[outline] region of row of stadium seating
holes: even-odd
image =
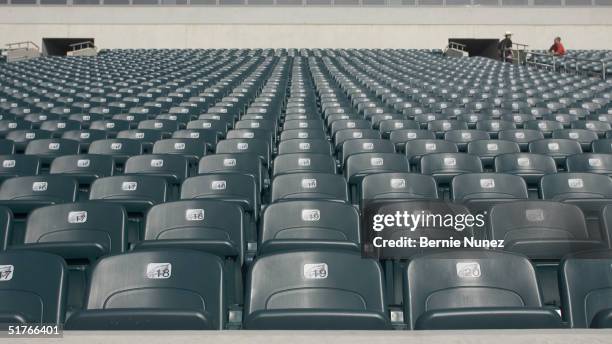
[[[608,294],[612,211],[611,148],[608,133],[612,119],[612,84],[598,79],[552,73],[480,59],[454,59],[418,50],[316,50],[293,56],[269,50],[170,50],[108,51],[94,58],[48,58],[11,64],[0,70],[0,124],[2,156],[0,195],[3,250],[0,256],[0,292],[9,302],[0,305],[0,323],[63,323],[70,329],[388,329],[609,327],[612,302]],[[402,249],[400,259],[365,259],[358,253],[364,241],[363,214],[370,204],[393,199],[409,211],[447,212],[451,200],[456,214],[487,213],[485,229],[468,228],[452,233],[456,238],[505,239],[505,248],[482,250]],[[438,235],[442,228],[424,228],[431,232],[402,233],[413,237]]]

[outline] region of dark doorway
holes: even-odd
[[[449,42],[454,42],[466,45],[466,50],[469,54],[469,56],[479,56],[486,57],[494,59],[498,58],[497,46],[499,41],[498,39],[475,39],[453,38],[449,38]]]
[[[43,38],[43,43],[42,52],[44,55],[57,56],[65,56],[67,52],[72,50],[70,46],[72,44],[90,41],[90,42],[94,42],[94,38]]]

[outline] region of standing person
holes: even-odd
[[[559,37],[555,37],[553,45],[549,48],[549,52],[556,56],[561,56],[565,55],[566,51],[562,43],[561,42],[561,38]]]
[[[512,35],[511,31],[506,31],[505,34],[505,38],[499,42],[498,46],[499,54],[501,61],[507,61],[512,62],[512,52],[511,50],[513,46],[513,43],[511,39]]]

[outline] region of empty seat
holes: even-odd
[[[394,144],[399,151],[404,151],[406,144],[410,141],[420,139],[428,139],[432,140],[436,139],[435,133],[428,130],[420,129],[399,129],[391,132],[389,136],[389,140]]]
[[[80,154],[80,147],[78,142],[76,141],[65,139],[38,139],[30,142],[27,146],[25,152],[26,155],[34,155],[38,156],[43,164],[48,164],[56,157],[66,155]]]
[[[108,138],[108,133],[104,132],[106,131],[85,129],[83,130],[73,130],[67,131],[62,134],[61,138],[66,139],[73,140],[78,142],[82,152],[87,152],[88,149],[91,142],[98,140],[103,140]]]
[[[155,142],[162,139],[168,135],[163,135],[163,132],[151,129],[132,129],[130,130],[125,130],[119,131],[116,135],[116,139],[128,139],[133,140],[141,144],[144,152],[151,152],[152,147]]]
[[[179,139],[196,139],[200,141],[207,146],[207,149],[214,151],[215,148],[218,141],[218,134],[216,131],[208,129],[185,129],[176,131],[172,134],[172,138]]]
[[[313,139],[321,140],[326,139],[326,135],[325,131],[318,129],[296,129],[292,130],[283,130],[280,136],[280,140],[283,141],[294,139]]]
[[[436,182],[433,177],[420,174],[403,172],[405,173],[378,173],[365,176],[362,181],[361,188],[361,203],[382,200],[407,199],[434,199],[438,198],[438,190]]]
[[[499,140],[504,140],[514,142],[518,144],[522,151],[527,151],[529,143],[537,140],[544,139],[543,133],[537,130],[529,129],[517,129],[513,130],[508,130],[500,131],[498,136]]]
[[[205,155],[208,149],[207,144],[201,140],[197,139],[183,138],[174,138],[157,141],[154,145],[152,152],[154,154],[174,154],[183,156],[189,159],[192,164],[197,162],[201,157]]]
[[[484,167],[491,168],[493,165],[495,157],[496,157],[502,154],[513,153],[520,153],[520,146],[515,142],[497,139],[499,140],[480,140],[472,141],[467,144],[467,153],[474,155],[479,157]]]
[[[188,159],[180,155],[166,154],[149,154],[145,155],[142,155],[130,157],[125,163],[124,172],[127,175],[131,174],[150,175],[159,176],[165,178],[168,182],[170,184],[178,185],[189,176],[189,163]]]
[[[137,213],[141,213],[145,212],[153,205],[166,202],[168,198],[168,187],[167,183],[163,177],[156,176],[134,175],[123,175],[101,178],[97,179],[92,183],[90,193],[90,200],[97,200],[111,202],[120,204],[124,206],[128,212]]]
[[[41,167],[41,163],[39,158],[35,156],[29,156],[18,154],[14,155],[4,155],[0,156],[0,181],[13,177],[24,176],[30,176],[37,175],[39,172]]]
[[[0,294],[2,298],[0,305],[0,327],[4,330],[8,329],[8,324],[14,324],[24,325],[28,324],[45,325],[53,324],[61,325],[64,321],[68,271],[64,261],[61,257],[43,252],[18,251],[0,252]]]
[[[544,201],[521,201],[497,204],[492,207],[489,213],[489,223],[487,237],[493,240],[504,240],[504,250],[521,253],[535,260],[547,261],[558,260],[568,253],[604,247],[601,238],[594,238],[589,232],[582,211],[574,205],[556,202]]]
[[[58,174],[69,175],[77,180],[82,185],[86,185],[91,184],[95,179],[111,176],[113,175],[115,170],[114,161],[111,156],[103,155],[82,154],[80,155],[67,155],[55,158],[52,162],[50,168],[50,174]]]
[[[544,308],[535,270],[530,261],[522,255],[486,250],[449,250],[444,252],[434,252],[419,256],[410,261],[404,273],[404,313],[410,328],[420,330],[457,329],[514,329],[537,328],[562,328],[561,318],[552,309]]]
[[[454,153],[458,152],[458,148],[455,143],[443,140],[417,139],[407,142],[405,146],[405,153],[409,161],[413,165],[418,165],[420,161],[422,156],[429,154],[440,153]]]
[[[31,210],[41,206],[75,201],[78,189],[78,185],[75,179],[68,176],[54,175],[46,175],[44,176],[31,176],[10,178],[4,181],[0,186],[0,204],[8,206],[15,213],[27,213]]]
[[[446,132],[457,130],[467,130],[468,126],[466,122],[458,120],[441,119],[441,120],[428,121],[427,125],[427,129],[431,131],[435,132],[438,138],[443,138]]]
[[[127,215],[122,207],[118,205],[95,202],[82,202],[47,206],[36,209],[28,217],[23,245],[18,246],[12,245],[11,249],[21,249],[43,251],[59,255],[67,259],[87,259],[91,261],[106,255],[122,253],[127,249]]]
[[[520,199],[528,199],[528,194],[527,185],[521,177],[515,175],[500,173],[469,173],[459,175],[453,178],[451,184],[451,199],[456,202],[460,202],[467,205],[471,210],[482,210],[500,202],[510,201]]]
[[[314,154],[296,153],[294,154],[285,154],[277,156],[274,160],[273,176],[289,173],[310,172],[326,173],[335,174],[336,172],[336,164],[335,160],[332,156],[320,154]]]
[[[392,142],[388,140],[378,139],[356,139],[345,141],[342,145],[342,154],[340,162],[341,164],[345,164],[347,160],[351,155],[363,153],[395,153],[395,148]]]
[[[576,141],[569,139],[544,139],[542,140],[532,141],[529,145],[528,152],[551,156],[559,166],[565,166],[565,160],[567,156],[583,153],[580,144]]]
[[[591,149],[593,153],[602,153],[611,154],[612,152],[612,139],[606,138],[608,139],[601,139],[593,141],[591,145]]]
[[[246,329],[276,329],[283,330],[296,329],[329,330],[352,329],[356,330],[375,329],[390,329],[383,289],[382,269],[375,260],[361,258],[359,253],[322,251],[279,253],[263,256],[256,260],[248,273],[249,287],[245,301],[245,319],[244,324]]]
[[[96,130],[101,130],[105,131],[111,135],[117,135],[117,133],[121,131],[130,129],[130,123],[126,121],[116,120],[112,120],[109,119],[105,120],[97,120],[90,123],[89,129]]]
[[[292,139],[280,142],[278,149],[278,154],[280,155],[284,154],[303,153],[324,154],[329,155],[333,154],[333,148],[330,142],[326,140],[320,139]]]
[[[420,165],[420,172],[423,174],[431,175],[436,179],[438,183],[446,184],[450,183],[451,179],[455,176],[465,173],[478,173],[483,171],[482,164],[480,160],[477,156],[464,153],[435,153],[425,155],[421,158]]]
[[[348,190],[345,178],[343,176],[323,173],[294,173],[292,174],[279,175],[272,180],[272,187],[271,202],[299,199],[313,199],[330,200],[348,202]]]
[[[75,313],[66,320],[66,329],[73,330],[215,330],[224,329],[227,314],[224,284],[225,274],[222,260],[217,256],[201,252],[184,250],[157,250],[153,251],[140,251],[107,257],[99,261],[91,273],[91,280],[84,310]]]
[[[336,150],[340,151],[344,142],[349,140],[356,139],[380,139],[381,135],[379,131],[371,129],[345,129],[337,132],[333,137],[333,139]]]
[[[256,139],[228,139],[220,141],[217,145],[216,150],[216,154],[229,154],[240,153],[255,154],[261,158],[265,166],[269,165],[271,157],[271,153],[269,145],[267,141]]]
[[[351,191],[355,201],[358,197],[362,179],[369,174],[387,172],[410,172],[410,166],[407,158],[403,154],[389,153],[362,153],[352,155],[347,158],[344,169],[344,173],[348,183],[354,190]]]
[[[604,136],[606,132],[612,129],[611,123],[594,120],[578,120],[571,122],[571,129],[584,129],[593,131],[597,133],[600,137]]]
[[[91,143],[88,152],[90,154],[111,155],[116,163],[122,166],[129,157],[143,154],[143,147],[141,143],[135,140],[127,139],[108,139],[104,140],[98,140]]]
[[[564,129],[563,124],[559,122],[550,120],[532,120],[524,123],[524,128],[528,130],[535,130],[539,131],[544,134],[545,137],[550,137],[552,133],[556,130],[560,130]]]
[[[556,173],[556,163],[552,157],[540,154],[528,153],[509,153],[507,154],[499,155],[494,159],[495,172],[514,174],[518,175],[524,178],[528,185],[533,185],[538,183],[541,177],[547,174]]]
[[[258,221],[261,201],[259,191],[254,177],[250,175],[234,173],[218,173],[212,174],[200,175],[186,179],[182,184],[180,198],[184,200],[187,199],[214,199],[237,203],[242,206],[245,212],[251,216],[251,221]],[[249,241],[253,239],[253,236],[248,236]],[[246,234],[253,235],[252,232]]]
[[[480,140],[489,140],[489,135],[487,132],[479,130],[452,130],[446,132],[444,136],[444,140],[454,142],[458,147],[460,151],[466,151],[468,144],[475,141]]]
[[[249,175],[253,177],[256,183],[258,190],[262,190],[270,184],[268,172],[263,166],[263,162],[258,156],[238,153],[239,154],[216,154],[203,157],[199,163],[198,170],[198,174],[236,173]]]
[[[20,153],[24,152],[27,146],[31,141],[38,140],[51,139],[51,132],[39,130],[15,130],[7,133],[6,138],[14,142],[16,152]]]
[[[156,119],[152,120],[147,120],[139,122],[137,129],[148,129],[161,131],[164,135],[169,136],[176,130],[182,129],[179,122],[167,119]]]
[[[359,250],[360,236],[360,222],[359,215],[355,208],[343,203],[318,200],[297,200],[270,204],[264,211],[262,217],[262,225],[259,252],[265,254],[276,251],[303,249],[330,248]]]
[[[542,177],[540,181],[540,187],[541,197],[544,199],[561,201],[572,200],[579,203],[582,198],[586,203],[588,199],[599,200],[597,203],[606,202],[605,199],[612,199],[612,179],[605,175],[589,173],[557,173]]]
[[[592,142],[598,139],[597,134],[591,131],[583,129],[565,129],[561,130],[557,130],[553,131],[552,136],[553,139],[569,139],[577,141],[580,145],[583,151],[586,151],[590,150]]]
[[[511,130],[516,129],[516,124],[510,121],[498,120],[490,119],[492,120],[481,120],[476,123],[476,129],[485,131],[489,134],[491,138],[498,138],[498,133],[501,131]]]
[[[184,248],[195,249],[216,254],[222,257],[237,257],[237,261],[241,264],[244,258],[245,250],[245,222],[243,209],[237,204],[212,200],[199,199],[170,202],[153,206],[147,214],[144,240],[138,244],[138,248]]]
[[[610,176],[612,176],[612,155],[608,154],[590,153],[584,153],[570,156],[566,159],[566,168],[568,172],[583,172],[603,174]]]
[[[612,263],[612,254],[610,250],[597,251],[578,253],[566,256],[561,263],[560,274],[564,318],[572,328],[612,328],[612,323],[612,283],[608,277]]]

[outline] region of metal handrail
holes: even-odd
[[[552,57],[553,61],[552,68],[553,66],[553,71],[557,71],[557,62],[562,58],[562,65],[564,70],[568,71],[567,64],[568,60],[572,60],[576,61],[575,66],[575,72],[578,73],[579,71],[579,62],[587,62],[601,64],[602,68],[602,79],[606,81],[607,75],[607,66],[612,63],[612,61],[601,60],[597,60],[572,56],[562,55],[564,56],[534,52],[530,51],[529,54],[537,56],[541,56]],[[528,64],[541,65],[548,65],[544,63],[532,62],[527,61]]]
[[[91,41],[83,41],[85,42],[81,42],[70,44],[69,46],[73,52],[74,51],[89,48],[95,48],[95,46],[93,42]]]
[[[38,45],[31,41],[24,41],[22,42],[18,42],[10,43],[6,44],[8,50],[13,50],[20,49],[29,48],[30,45],[32,45],[38,50],[40,50],[40,47]]]
[[[456,42],[449,41],[447,48],[452,49],[454,49],[458,50],[465,51],[467,45]]]

